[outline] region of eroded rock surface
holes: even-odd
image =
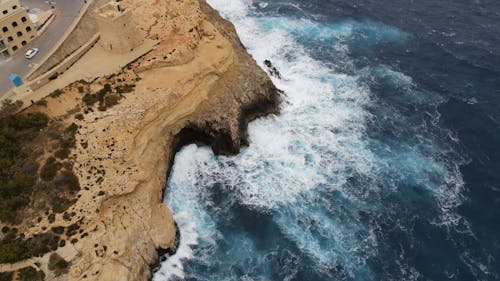
[[[95,91],[107,83],[112,84],[124,81],[134,81],[136,87],[116,105],[104,111],[84,109],[86,113],[82,119],[74,122],[78,125],[77,146],[72,152],[75,158],[74,172],[78,176],[82,189],[79,199],[68,211],[76,214],[70,218],[56,218],[56,222],[71,225],[77,223],[80,230],[77,240],[58,252],[72,264],[68,274],[55,278],[59,280],[148,280],[151,276],[151,266],[158,262],[158,250],[173,247],[175,240],[175,229],[171,212],[162,202],[163,191],[176,151],[186,144],[194,142],[209,144],[217,154],[237,154],[241,146],[247,144],[246,124],[254,118],[279,111],[279,93],[270,80],[247,53],[239,40],[232,24],[224,20],[203,1],[147,0],[123,0],[120,5],[134,10],[134,18],[139,28],[147,33],[148,38],[162,40],[156,48],[114,76],[98,79],[88,86],[89,91]],[[75,85],[70,85],[64,90],[69,108],[73,100],[82,98]],[[54,115],[58,112],[49,105],[47,110]],[[30,231],[34,233],[42,230],[34,226]]]

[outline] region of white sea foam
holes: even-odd
[[[267,2],[261,2],[258,4],[260,8],[264,9],[265,8],[269,5]]]
[[[193,257],[193,251],[192,247],[199,244],[199,229],[204,229],[203,233],[207,236],[205,239],[215,236],[215,228],[212,220],[198,202],[201,191],[195,189],[196,185],[193,181],[196,177],[193,173],[199,165],[211,157],[209,150],[205,149],[198,150],[194,144],[183,149],[176,158],[176,162],[174,166],[170,180],[169,190],[175,190],[174,196],[169,196],[166,202],[170,207],[174,213],[174,218],[181,234],[178,248],[175,254],[164,261],[152,279],[156,281],[168,280],[172,277],[184,278],[183,261]],[[196,151],[198,152],[196,158],[182,156],[194,153]],[[183,188],[185,186],[190,188]]]
[[[274,83],[287,94],[287,103],[280,118],[268,117],[252,122],[249,126],[251,146],[235,157],[219,157],[217,161],[207,154],[207,148],[187,147],[177,156],[169,188],[171,193],[167,202],[175,212],[183,210],[196,222],[189,225],[201,232],[211,232],[210,226],[200,220],[208,220],[196,200],[204,200],[200,186],[210,186],[213,180],[221,180],[232,189],[241,203],[254,208],[273,210],[282,206],[291,206],[304,194],[332,181],[337,181],[340,187],[349,175],[347,169],[367,174],[373,167],[373,157],[362,140],[365,112],[362,108],[369,100],[369,91],[356,83],[356,77],[336,73],[311,58],[294,39],[289,30],[269,27],[276,19],[255,19],[247,16],[248,6],[240,1],[209,1],[235,23],[239,34],[244,43],[259,64],[269,58],[280,71],[285,80],[274,79]],[[284,232],[302,248],[325,266],[335,258],[344,255],[346,251],[354,251],[355,242],[342,246],[346,234],[340,231],[341,227],[332,221],[323,229],[325,237],[331,238],[334,233],[338,234],[338,254],[325,253],[314,234],[304,236],[303,229],[290,227],[290,223],[302,217],[319,221],[326,220],[321,214],[295,212],[291,207],[291,214],[276,219]],[[191,237],[192,228],[186,231],[181,226],[181,251],[162,265],[156,280],[164,280],[168,273],[183,277],[181,260],[193,254],[186,248],[185,233]],[[193,174],[195,170],[201,174]]]
[[[195,258],[203,265],[212,263],[218,247],[216,240],[222,238],[213,219],[207,212],[207,206],[217,215],[223,211],[208,195],[207,188],[221,181],[234,200],[250,208],[272,212],[274,221],[285,235],[316,262],[319,270],[329,271],[340,262],[349,276],[364,276],[368,280],[373,277],[365,261],[376,254],[378,241],[373,228],[368,228],[359,221],[358,210],[375,210],[380,203],[375,200],[365,201],[371,194],[377,194],[380,188],[394,188],[395,183],[389,182],[383,187],[373,181],[388,171],[399,180],[412,181],[416,184],[433,188],[443,210],[448,210],[442,218],[446,221],[456,220],[453,210],[460,202],[460,178],[458,172],[412,150],[391,151],[391,147],[380,145],[388,156],[396,155],[400,158],[380,158],[374,154],[366,137],[367,121],[374,117],[364,108],[371,103],[371,92],[360,82],[360,77],[373,74],[385,77],[402,88],[411,90],[414,83],[410,77],[384,66],[354,75],[336,73],[333,68],[313,59],[296,40],[297,32],[313,31],[325,38],[334,38],[335,51],[348,57],[349,48],[342,41],[349,37],[355,29],[363,28],[361,24],[353,23],[324,27],[306,20],[295,20],[283,18],[250,17],[252,3],[239,0],[209,0],[208,2],[234,23],[242,41],[259,65],[269,58],[282,74],[283,80],[272,78],[277,87],[286,92],[286,102],[280,117],[267,117],[256,120],[249,125],[250,146],[234,157],[215,157],[208,148],[199,148],[194,145],[187,146],[177,155],[169,183],[166,202],[172,208],[181,233],[180,247],[176,254],[163,263],[155,276],[155,281],[166,280],[173,276],[184,278],[183,260]],[[235,247],[240,256],[231,256],[232,247],[225,249],[227,257],[219,263],[229,262],[236,263],[245,258],[276,255],[275,251],[268,253],[259,253],[251,239],[243,234],[223,238]],[[400,40],[402,35],[395,30],[376,31],[380,26],[369,23],[367,27],[376,40]],[[436,174],[445,175],[455,189],[444,186],[432,187],[430,178]],[[357,174],[369,180],[358,190],[353,190],[347,182]],[[225,277],[224,271],[205,276],[196,276],[200,280],[237,280],[234,276]],[[402,263],[406,276],[418,276],[418,271]],[[339,202],[328,202],[323,196],[336,192]],[[295,275],[292,265],[287,276]],[[197,256],[193,257],[195,247]]]
[[[196,231],[196,225],[190,218],[187,212],[182,211],[175,214],[174,218],[180,231],[182,235],[177,251],[173,256],[169,257],[166,261],[162,263],[160,268],[154,276],[153,280],[157,281],[166,279],[171,276],[176,276],[180,278],[184,278],[183,264],[183,260],[193,258],[193,252],[192,247],[198,245],[198,235]]]

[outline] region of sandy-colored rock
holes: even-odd
[[[134,10],[134,19],[140,29],[146,31],[149,38],[161,40],[156,48],[114,76],[100,78],[88,85],[89,92],[98,91],[106,83],[114,84],[124,80],[135,83],[134,92],[126,93],[119,104],[105,111],[89,110],[82,120],[72,120],[79,126],[74,154],[74,172],[78,177],[82,187],[77,202],[67,211],[77,213],[68,220],[63,220],[57,215],[55,224],[67,225],[78,224],[80,231],[76,241],[72,242],[73,257],[64,256],[72,262],[69,273],[56,279],[61,280],[148,280],[151,276],[151,267],[158,263],[158,251],[174,247],[175,230],[172,212],[162,203],[163,193],[175,154],[182,146],[193,142],[210,145],[216,154],[237,154],[241,146],[248,144],[246,129],[249,121],[260,116],[279,112],[279,93],[270,80],[247,53],[240,41],[232,24],[222,19],[205,1],[149,0],[122,0],[121,5]],[[54,117],[78,105],[84,108],[76,86],[71,85],[66,88],[60,103],[50,101],[46,112]],[[41,232],[44,221],[31,229],[31,233]],[[53,105],[63,107],[57,110],[51,109]]]
[[[165,205],[161,203],[156,206],[152,211],[151,226],[150,234],[153,241],[157,249],[166,249],[170,248],[174,245],[175,241],[175,229],[173,217],[172,213],[169,208]]]

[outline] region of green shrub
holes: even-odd
[[[111,107],[119,103],[117,102],[122,98],[119,95],[113,94],[105,97],[105,103],[104,103],[106,107]]]
[[[30,197],[37,180],[38,164],[28,158],[34,153],[31,151],[32,147],[23,148],[24,142],[33,140],[40,134],[40,130],[48,126],[49,120],[48,116],[42,113],[14,114],[21,103],[4,102],[1,113],[0,122],[0,221],[11,223],[19,223],[20,217],[16,214],[30,203]],[[52,170],[57,164],[49,161],[49,164],[44,167],[42,174],[47,178],[52,177],[54,173]],[[16,244],[14,240],[2,240],[3,249],[12,248],[12,252],[16,253]]]
[[[97,99],[101,105],[102,103],[103,105],[105,94],[106,96],[106,92],[102,90],[101,90],[96,93]]]
[[[0,188],[0,220],[6,222],[15,223],[17,211],[25,207],[29,202],[29,197],[32,191],[33,186],[35,183],[35,175],[26,174],[22,171],[22,167],[12,166],[14,167],[10,167],[10,173],[15,173],[14,175],[10,175],[4,178],[0,178],[2,185]]]
[[[41,256],[47,252],[56,250],[58,248],[60,237],[50,232],[36,235],[32,238],[25,240],[16,237],[16,233],[14,231],[10,231],[0,242],[0,263],[12,263],[27,259],[36,256]],[[30,278],[25,280],[31,280]]]
[[[54,183],[56,187],[63,188],[68,191],[78,191],[80,190],[80,186],[78,177],[71,171],[63,170],[58,177],[57,176]]]
[[[72,138],[74,138],[78,130],[78,126],[74,123],[72,123],[72,124],[68,126],[65,130],[65,132],[69,134]]]
[[[91,106],[95,104],[98,101],[97,96],[98,95],[86,93],[82,99],[82,100],[87,106]]]
[[[16,218],[17,213],[7,209],[2,209],[4,208],[0,209],[0,221],[12,223],[14,223]]]
[[[52,198],[51,199],[52,211],[55,213],[62,213],[68,209],[73,203],[73,201],[67,199],[56,195]]]
[[[84,87],[83,86],[79,86],[78,88],[78,92],[81,93],[85,92],[84,91]]]
[[[103,104],[105,100],[104,99],[107,94],[112,92],[112,89],[110,84],[105,84],[103,88],[96,93],[97,99],[101,105]]]
[[[111,92],[112,88],[111,90],[111,85],[107,83],[108,84],[105,84],[102,90],[103,90],[107,93]]]
[[[59,168],[59,164],[54,157],[49,157],[46,161],[46,162],[42,167],[40,172],[40,176],[42,180],[47,181],[49,181],[53,179],[56,175]]]
[[[38,130],[44,128],[48,125],[49,120],[48,116],[42,113],[28,113],[30,114],[22,115],[17,115],[9,120],[11,126],[16,129],[19,130],[34,129]]]
[[[17,140],[14,128],[7,127],[3,127],[5,128],[0,128],[0,158],[3,160],[0,163],[0,172],[5,170],[2,168],[8,169],[12,164],[16,157],[20,155],[21,151],[21,147]],[[7,160],[8,162],[3,163]]]
[[[48,117],[40,113],[4,116],[0,121],[0,221],[14,223],[17,216],[17,212],[28,204],[32,189],[36,181],[36,169],[27,169],[26,162],[27,153],[23,152],[21,144],[24,139],[31,139],[37,136],[40,129],[46,127],[48,123]]]
[[[19,110],[20,110],[23,104],[23,102],[18,100],[14,102],[13,101],[9,99],[6,99],[2,101],[2,105],[0,111],[0,118],[5,118],[3,117],[9,116],[15,113]]]
[[[29,203],[29,200],[26,198],[18,195],[20,195],[21,194],[16,194],[17,196],[14,197],[9,200],[6,201],[7,209],[12,211],[16,211],[20,209]]]
[[[120,94],[127,93],[134,91],[135,85],[131,84],[124,84],[126,85],[118,86],[115,88],[116,92]]]
[[[29,258],[29,249],[26,243],[19,239],[5,239],[0,242],[0,263],[13,263],[25,259]]]
[[[60,238],[60,237],[50,232],[36,235],[32,238],[28,239],[26,243],[29,248],[29,253],[27,254],[31,257],[35,257],[35,256],[39,257],[50,251],[57,250]]]
[[[42,281],[45,279],[45,275],[43,271],[38,271],[33,267],[29,266],[31,267],[26,267],[20,270],[19,271],[19,277],[20,281]]]
[[[64,147],[56,151],[54,155],[58,158],[62,160],[67,158],[68,157],[70,153],[70,149],[66,147]]]
[[[60,276],[62,274],[67,273],[69,268],[70,264],[56,253],[53,253],[50,257],[48,266],[49,270],[53,271],[56,276]]]
[[[0,272],[0,281],[12,281],[13,276],[13,272]]]
[[[49,96],[52,98],[56,98],[60,96],[62,93],[63,95],[63,91],[59,89],[57,89],[53,91]]]
[[[47,100],[43,99],[41,100],[40,100],[36,102],[35,101],[35,105],[41,106],[45,106],[46,108],[47,104]]]
[[[51,231],[57,234],[59,234],[59,235],[64,233],[65,228],[61,226],[57,226],[59,227],[52,227]]]

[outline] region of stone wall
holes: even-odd
[[[26,80],[32,80],[45,73],[55,67],[79,48],[90,40],[98,33],[98,29],[97,24],[93,16],[93,10],[107,1],[105,0],[94,0],[80,20],[72,32],[52,55],[35,71],[28,76]]]
[[[28,84],[32,90],[38,89],[45,85],[52,80],[56,78],[67,70],[75,63],[96,44],[99,39],[99,34],[95,34],[91,39],[78,49],[74,51],[66,58],[56,66],[51,69],[43,74],[39,76],[34,80],[28,82]]]

